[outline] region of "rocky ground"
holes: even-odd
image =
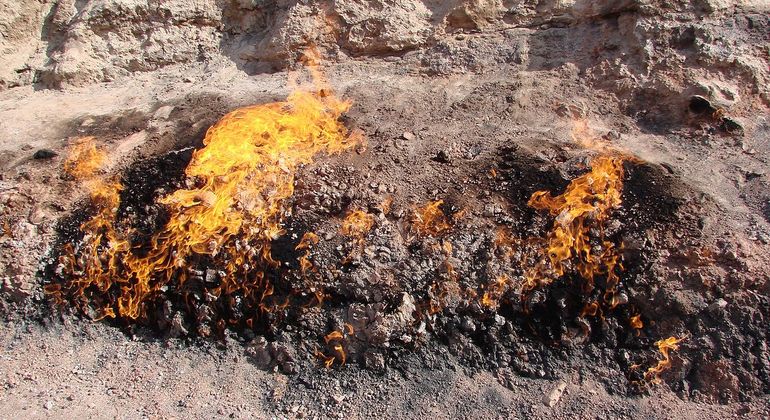
[[[770,9],[761,2],[694,1],[686,2],[339,1],[335,2],[174,0],[169,2],[40,0],[2,4],[0,190],[2,233],[2,415],[9,417],[343,417],[492,417],[707,418],[768,416],[770,283],[763,263],[770,250],[768,39]],[[286,233],[273,247],[290,269],[273,274],[289,289],[301,288],[295,248],[303,232],[316,232],[321,239],[311,254],[329,298],[320,308],[289,311],[253,332],[237,327],[203,338],[213,326],[170,294],[159,300],[153,316],[141,323],[90,321],[87,315],[52,305],[42,287],[58,281],[54,264],[63,244],[79,241],[78,226],[89,214],[86,188],[63,172],[63,163],[76,138],[93,135],[109,152],[108,171],[124,181],[122,217],[147,230],[162,222],[163,207],[153,203],[162,192],[185,185],[182,171],[210,125],[237,107],[285,99],[289,71],[296,68],[300,51],[312,45],[321,53],[323,69],[337,94],[354,102],[343,122],[365,135],[367,147],[321,159],[299,170]],[[535,190],[562,191],[598,153],[574,143],[576,122],[586,122],[590,138],[635,157],[624,165],[622,204],[612,215],[606,237],[624,245],[620,292],[627,303],[596,317],[580,313],[594,296],[583,296],[571,282],[557,282],[529,297],[529,313],[510,295],[493,308],[478,303],[498,274],[525,275],[495,242],[501,228],[520,238],[545,236],[553,220],[526,203]],[[650,367],[658,356],[654,341],[671,336],[685,337],[660,385],[639,386],[635,365]],[[439,199],[452,227],[442,234],[414,239],[414,209]],[[374,222],[354,260],[342,263],[356,248],[338,230],[344,216],[357,208],[373,214]],[[322,337],[335,330],[344,332],[348,361],[325,370],[312,351],[331,352]],[[428,308],[438,287],[444,287],[441,309]],[[637,335],[627,322],[637,312],[644,324]],[[203,262],[194,270],[216,269]]]

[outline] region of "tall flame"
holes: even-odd
[[[550,283],[562,276],[569,270],[575,270],[584,280],[583,289],[587,292],[593,291],[596,276],[604,275],[606,279],[605,301],[615,308],[619,302],[614,301],[619,278],[617,271],[623,270],[618,247],[604,237],[604,228],[613,210],[621,206],[625,161],[634,158],[597,139],[591,132],[586,119],[573,121],[572,141],[584,148],[600,152],[590,163],[591,171],[572,180],[563,194],[553,196],[549,191],[537,191],[531,197],[527,205],[539,210],[548,211],[555,219],[552,230],[548,233],[543,251],[544,255],[536,265],[525,274],[525,291]],[[599,237],[593,238],[591,233],[597,231]]]
[[[528,203],[532,208],[548,211],[555,219],[552,229],[547,238],[546,255],[535,268],[527,273],[526,289],[531,289],[550,282],[564,275],[569,266],[573,266],[585,281],[585,290],[592,290],[596,275],[604,274],[607,278],[607,299],[611,298],[619,279],[615,268],[621,268],[619,252],[615,244],[603,238],[603,228],[612,210],[620,206],[623,181],[623,156],[603,155],[594,159],[591,163],[591,171],[571,181],[564,193],[555,197],[549,191],[538,191],[533,194]],[[599,229],[599,248],[593,246],[590,233],[593,226]]]
[[[283,234],[284,202],[293,194],[295,173],[300,166],[311,162],[320,153],[335,154],[351,148],[361,140],[359,136],[349,135],[339,118],[351,105],[331,94],[315,68],[311,68],[316,83],[313,89],[300,88],[291,93],[286,101],[252,106],[233,111],[209,129],[203,142],[204,147],[195,152],[184,174],[194,187],[176,190],[158,201],[167,208],[169,219],[164,228],[152,237],[147,250],[134,250],[127,239],[131,231],[118,232],[115,227],[115,209],[119,203],[120,184],[112,182],[92,182],[89,188],[99,213],[80,227],[87,236],[81,245],[62,256],[66,282],[48,287],[50,293],[68,295],[84,306],[96,309],[101,316],[137,319],[145,315],[145,304],[166,285],[182,289],[189,276],[185,269],[194,256],[211,258],[223,265],[222,283],[206,291],[215,296],[239,292],[258,303],[273,292],[264,274],[264,269],[279,264],[271,257],[271,241]],[[80,179],[92,178],[103,161],[90,145],[75,150],[72,167],[69,172]]]

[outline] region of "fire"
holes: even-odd
[[[604,318],[599,302],[593,302],[587,303],[581,311],[580,317],[592,316],[590,317],[600,316],[603,320]]]
[[[640,334],[640,331],[643,327],[643,323],[641,319],[641,315],[640,314],[636,314],[631,317],[629,321],[630,326],[634,329],[637,336],[641,335]]]
[[[603,237],[603,227],[613,210],[620,206],[624,172],[622,155],[609,154],[599,156],[591,161],[591,171],[571,181],[565,192],[555,197],[549,191],[538,191],[531,196],[528,204],[535,209],[547,211],[556,219],[547,237],[543,257],[534,268],[527,273],[525,289],[530,290],[536,287],[548,284],[562,276],[573,267],[585,281],[584,290],[588,291],[593,290],[595,277],[599,275],[605,275],[607,284],[605,298],[608,302],[612,298],[619,280],[617,270],[622,270],[618,247]],[[592,244],[591,232],[594,227],[599,229],[598,247]]]
[[[310,252],[310,248],[319,242],[319,236],[312,232],[306,232],[301,239],[299,244],[295,248],[295,250],[305,250],[305,252],[299,261],[300,265],[300,270],[303,275],[314,268],[313,263],[309,260]]]
[[[449,232],[451,228],[450,220],[441,208],[443,204],[443,200],[438,200],[427,204],[416,209],[413,214],[411,227],[418,236],[441,236]]]
[[[336,154],[352,148],[362,140],[359,135],[350,135],[338,118],[350,108],[350,103],[334,96],[320,77],[320,73],[311,66],[315,81],[314,87],[299,86],[285,101],[247,107],[231,112],[209,129],[203,142],[204,147],[195,152],[185,172],[191,187],[177,190],[157,201],[166,207],[169,218],[167,224],[139,249],[125,238],[131,237],[131,229],[116,229],[115,210],[119,203],[120,184],[113,182],[95,182],[91,188],[91,198],[98,210],[96,215],[81,226],[85,239],[62,256],[63,283],[49,286],[49,292],[67,296],[83,309],[92,308],[103,316],[137,319],[146,316],[146,305],[166,287],[182,291],[189,277],[187,269],[190,262],[203,259],[213,261],[224,274],[219,285],[204,291],[215,297],[236,294],[242,296],[247,308],[264,307],[264,299],[272,294],[273,289],[265,273],[269,268],[279,266],[271,254],[271,241],[283,234],[284,203],[293,194],[295,173],[301,165],[309,164],[320,154]],[[90,146],[77,147],[65,168],[78,179],[92,179],[105,160]]]
[[[94,137],[86,137],[77,140],[64,164],[64,171],[83,183],[89,191],[89,195],[96,214],[80,228],[86,233],[79,247],[80,259],[73,258],[74,250],[71,244],[66,246],[67,255],[59,259],[62,272],[72,273],[88,278],[88,282],[72,282],[69,288],[75,298],[73,302],[75,306],[85,310],[89,301],[84,298],[86,288],[92,287],[105,293],[112,286],[112,268],[120,263],[116,254],[104,256],[99,254],[105,242],[109,247],[124,252],[130,250],[130,245],[126,239],[126,235],[122,235],[114,229],[113,223],[120,201],[120,191],[124,188],[118,181],[107,179],[99,175],[106,161],[106,153],[98,148]],[[106,306],[103,298],[99,297],[96,301],[94,318],[115,317],[115,308]],[[46,292],[54,297],[57,302],[63,302],[64,294],[60,284],[46,286]]]
[[[340,331],[332,331],[334,332],[328,334],[324,337],[324,341],[328,344],[333,340],[342,340],[344,337],[342,332]]]
[[[372,228],[374,224],[374,216],[362,210],[356,210],[349,213],[343,221],[339,232],[346,236],[362,239]]]
[[[661,357],[655,366],[649,368],[644,374],[644,380],[649,383],[657,384],[661,382],[660,375],[671,367],[671,361],[670,352],[679,350],[679,345],[684,338],[677,338],[673,336],[666,339],[660,340],[655,343],[661,356]]]
[[[76,141],[63,165],[64,170],[78,180],[86,180],[94,178],[107,162],[106,153],[96,147],[96,141],[94,137],[84,137]]]
[[[347,256],[343,259],[342,264],[345,265],[351,263],[363,251],[364,245],[364,239],[367,233],[372,229],[375,220],[373,215],[361,210],[355,210],[348,214],[343,221],[339,232],[355,240],[353,248]]]
[[[511,281],[509,277],[505,275],[502,275],[497,278],[495,282],[491,283],[483,294],[481,300],[482,305],[488,308],[497,308],[500,300],[503,296]]]
[[[512,257],[515,253],[515,248],[519,241],[517,240],[509,230],[502,228],[497,228],[496,234],[494,242],[494,246],[496,250],[500,250],[503,257],[508,259]]]
[[[333,354],[327,355],[317,349],[314,351],[314,355],[321,361],[327,369],[331,368],[334,364],[335,361],[338,361],[340,366],[344,365],[347,360],[347,354],[344,348],[343,344],[346,339],[354,335],[355,331],[353,326],[348,323],[344,323],[342,330],[335,330],[323,337],[324,341],[329,348],[331,348]]]

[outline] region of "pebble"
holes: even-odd
[[[39,149],[34,153],[33,158],[39,160],[51,159],[52,158],[58,156],[58,153],[50,149]]]
[[[720,298],[708,306],[708,310],[713,313],[722,310],[728,305],[727,301],[721,298]]]
[[[437,154],[435,158],[436,161],[442,163],[447,163],[451,162],[451,158],[448,152],[444,150],[440,150]]]

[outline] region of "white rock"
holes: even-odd
[[[543,397],[543,404],[549,407],[554,407],[558,402],[566,389],[567,385],[566,381],[558,381],[554,387]]]

